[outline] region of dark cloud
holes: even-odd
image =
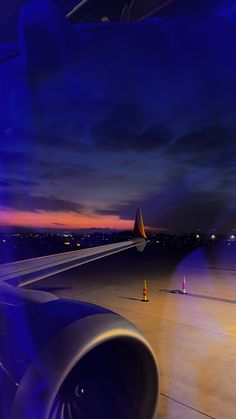
[[[219,231],[224,231],[231,228],[236,224],[236,203],[233,207],[230,196],[217,194],[213,191],[204,191],[188,187],[182,179],[174,182],[160,192],[155,194],[151,194],[142,200],[141,206],[146,224],[153,226],[162,227],[175,232],[179,232],[184,230],[188,231],[192,231],[200,229],[205,232],[209,232],[215,228]],[[110,211],[103,211],[104,214],[114,214],[118,212],[123,219],[131,219],[137,210],[137,202],[133,201],[125,205],[115,207]]]
[[[118,152],[134,151],[139,153],[144,152],[155,151],[153,150],[159,151],[163,145],[165,145],[170,138],[170,134],[169,131],[165,125],[161,123],[147,127],[137,126],[133,123],[132,118],[129,121],[129,115],[124,113],[124,120],[116,116],[116,110],[110,117],[96,125],[92,130],[92,136],[95,141],[95,146],[99,149],[104,149],[109,151]]]
[[[48,148],[55,149],[63,151],[71,151],[78,152],[82,151],[87,150],[87,145],[80,140],[79,134],[74,133],[72,136],[68,131],[64,133],[66,134],[62,136],[61,137],[60,129],[61,128],[57,127],[56,132],[50,133],[50,129],[49,131],[44,133],[44,134],[41,133],[38,139],[38,144],[41,146]],[[62,131],[65,131],[65,127],[64,127]]]
[[[64,151],[68,150],[77,151],[86,150],[86,144],[81,141],[81,133],[78,126],[71,127],[71,121],[62,122],[60,115],[53,115],[53,110],[51,110],[51,119],[50,124],[46,121],[41,120],[41,114],[36,112],[35,116],[38,120],[33,127],[27,127],[27,119],[25,122],[25,126],[20,129],[11,129],[9,133],[5,137],[6,142],[9,138],[18,138],[25,150],[29,148],[43,147],[46,149],[50,148]],[[29,157],[29,152],[26,151],[15,153],[25,157]]]
[[[53,196],[37,196],[31,195],[27,193],[17,193],[2,192],[0,195],[0,206],[3,207],[11,208],[19,210],[28,211],[35,211],[39,210],[50,211],[64,211],[81,212],[83,208],[81,204],[74,202],[57,198]]]
[[[13,166],[18,166],[22,164],[24,164],[32,158],[30,157],[32,157],[30,153],[26,151],[24,151],[4,150],[3,146],[1,145],[2,147],[0,156],[0,160],[2,169],[6,167],[10,169]]]
[[[7,187],[11,186],[11,182],[8,180],[1,179],[0,182],[0,187]]]
[[[214,124],[216,125],[206,126],[198,131],[192,132],[179,138],[167,148],[166,155],[173,159],[182,159],[182,161],[191,165],[215,167],[226,167],[234,164],[236,156],[236,146],[234,132],[233,128],[220,124]]]
[[[75,179],[90,179],[98,175],[97,170],[93,167],[89,165],[78,162],[78,164],[71,163],[70,166],[67,161],[63,162],[63,161],[59,164],[53,163],[49,160],[39,161],[39,166],[41,170],[41,177],[50,181],[58,180],[62,181],[62,178],[68,182],[68,178]]]
[[[28,187],[37,186],[38,184],[38,182],[28,179],[22,179],[10,177],[3,177],[1,178],[0,179],[0,186],[3,187]]]

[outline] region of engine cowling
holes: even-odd
[[[92,419],[96,418],[111,419],[150,419],[155,417],[157,404],[159,380],[157,364],[153,353],[148,343],[136,327],[120,316],[105,309],[97,306],[76,301],[58,299],[41,303],[35,303],[17,306],[5,306],[5,325],[4,340],[1,344],[1,360],[6,382],[11,380],[11,386],[4,386],[10,389],[6,398],[8,401],[3,418],[20,419],[68,419],[75,418]]]

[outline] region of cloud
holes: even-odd
[[[2,149],[0,158],[1,164],[2,167],[6,167],[17,166],[24,163],[31,158],[31,154],[25,151],[21,151],[7,150]]]
[[[30,187],[37,186],[38,184],[38,182],[28,179],[24,179],[13,177],[2,177],[4,176],[0,177],[0,187],[11,188],[26,187]]]
[[[234,165],[236,154],[236,148],[235,139],[236,129],[222,124],[215,124],[213,125],[206,126],[197,131],[191,132],[183,136],[176,139],[166,150],[166,155],[174,160],[181,159],[181,161],[190,165],[197,166],[222,167],[226,165],[226,161],[230,165]]]
[[[210,232],[214,227],[220,231],[224,231],[236,224],[236,204],[232,206],[231,197],[220,193],[217,195],[214,190],[210,191],[204,191],[189,187],[183,179],[180,179],[168,184],[168,186],[158,193],[153,193],[143,198],[142,202],[130,202],[126,205],[114,207],[112,214],[118,212],[123,219],[130,219],[137,209],[138,206],[141,206],[145,223],[152,226],[160,226],[172,231],[195,231],[199,229],[206,232]],[[105,210],[104,215],[110,212]]]
[[[9,180],[1,179],[0,182],[0,187],[7,187],[11,186],[11,181]]]
[[[18,192],[20,193],[14,192],[11,193],[7,192],[2,192],[0,196],[0,206],[3,208],[9,208],[26,211],[40,211],[38,210],[59,212],[64,211],[70,211],[80,213],[84,207],[81,204],[54,197],[55,196],[35,196],[28,193]]]
[[[91,133],[95,146],[100,149],[116,152],[120,152],[133,151],[141,153],[156,150],[158,151],[170,138],[170,130],[161,122],[157,123],[154,125],[146,126],[145,114],[139,106],[124,104],[115,109],[107,118],[99,122],[92,128]]]
[[[90,178],[94,178],[94,176],[98,176],[98,172],[94,166],[88,164],[82,163],[78,160],[76,165],[71,159],[71,163],[67,160],[59,162],[61,163],[59,164],[46,159],[38,162],[41,169],[41,177],[45,179],[52,180],[59,180],[60,182],[64,179],[66,183],[70,179],[77,180],[85,178],[89,179]],[[62,177],[63,174],[63,179]]]

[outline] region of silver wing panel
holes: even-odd
[[[85,249],[63,253],[29,259],[0,265],[0,284],[6,283],[15,287],[21,287],[58,273],[62,272],[75,267],[107,256],[115,253],[120,252],[139,245],[144,242],[144,239],[137,239],[132,241],[128,241]]]

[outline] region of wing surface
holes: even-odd
[[[0,265],[0,285],[10,285],[14,287],[21,287],[75,267],[110,255],[119,252],[135,247],[139,249],[141,245],[145,244],[146,235],[145,233],[141,211],[142,210],[138,209],[134,229],[134,240],[130,240],[117,243],[110,244],[74,251],[66,252],[14,262]]]
[[[20,287],[37,281],[50,276],[98,259],[108,256],[112,254],[126,250],[139,245],[143,242],[143,239],[136,239],[138,240],[128,241],[101,246],[75,251],[34,258],[0,265],[0,284],[4,282],[16,287]]]

